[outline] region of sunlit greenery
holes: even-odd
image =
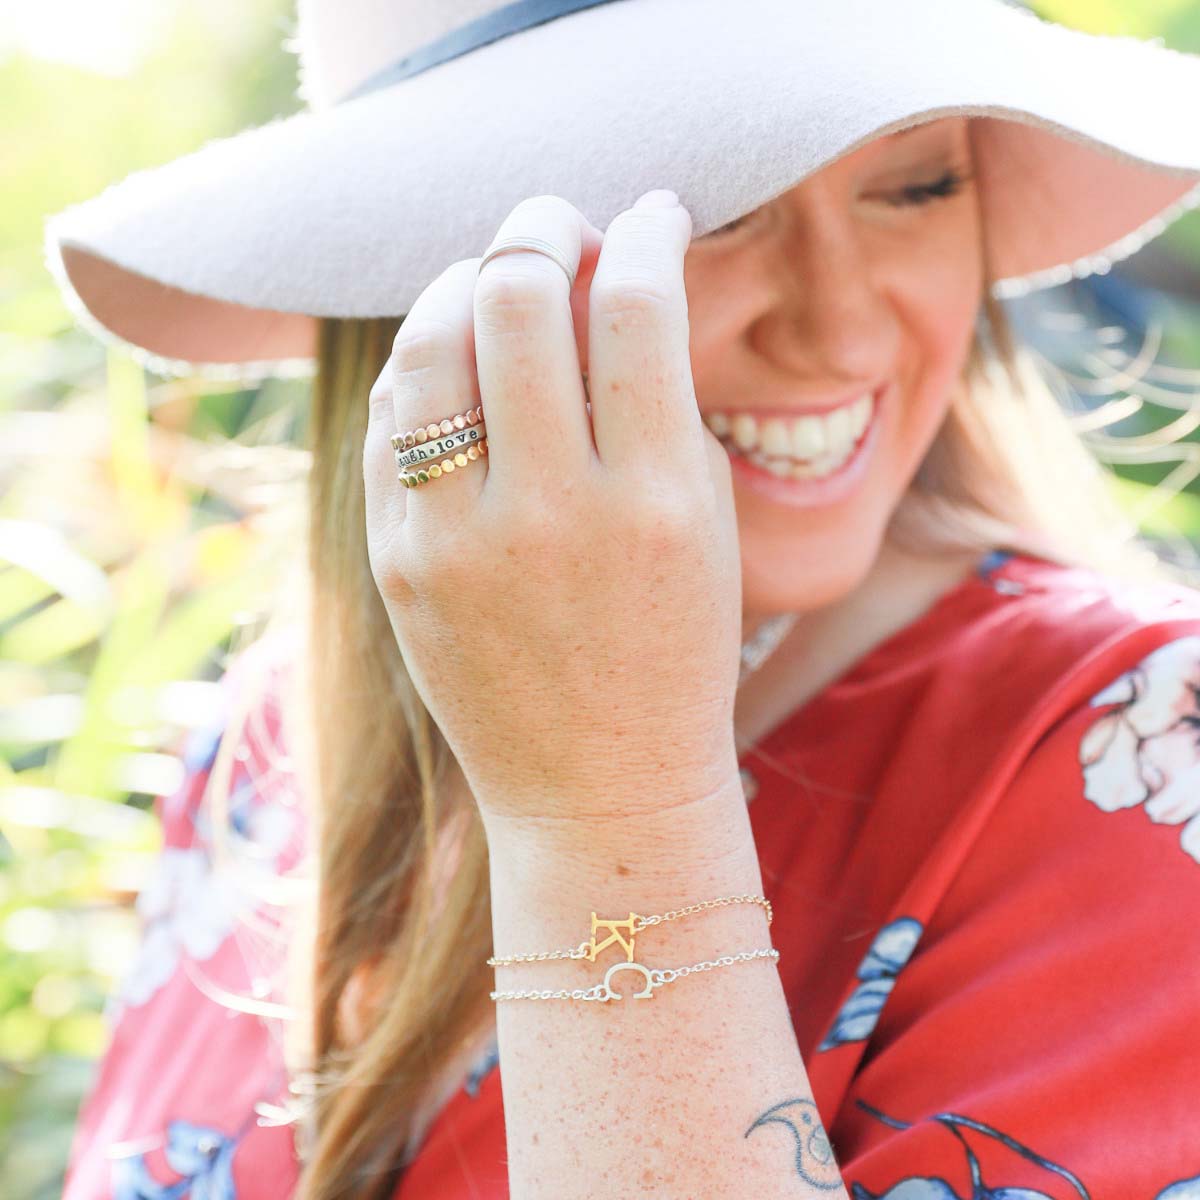
[[[44,216],[96,193],[133,170],[161,163],[242,128],[297,109],[292,6],[282,0],[127,0],[111,5],[45,0],[23,9],[0,39],[0,139],[6,184],[0,210],[0,789],[0,1192],[6,1200],[58,1197],[75,1114],[107,1037],[102,1010],[135,947],[140,925],[132,905],[161,839],[152,803],[179,784],[181,738],[212,714],[213,684],[238,633],[257,624],[288,561],[303,550],[284,531],[305,459],[296,448],[305,413],[305,381],[275,379],[253,388],[156,377],[74,325],[41,259]],[[1172,45],[1200,53],[1200,0],[1043,0],[1043,13],[1086,30],[1163,37]],[[1193,488],[1156,513],[1150,523],[1200,539],[1200,494]],[[1187,366],[1200,366],[1200,315],[1180,306],[1168,331],[1169,345]],[[1200,222],[1193,213],[1165,236],[1180,255],[1200,264]],[[1118,494],[1135,503],[1158,474],[1128,469]]]
[[[129,30],[107,30],[110,43],[38,36],[23,17],[16,30],[47,53],[74,53],[90,66],[48,60],[11,44],[0,62],[0,130],[6,185],[0,218],[0,726],[0,1193],[8,1200],[59,1195],[73,1121],[106,1037],[102,1009],[135,945],[140,926],[132,905],[160,839],[152,800],[176,787],[182,771],[177,752],[188,729],[212,718],[212,686],[235,632],[258,618],[292,542],[273,536],[303,462],[293,446],[305,399],[303,382],[278,380],[250,389],[150,377],[127,355],[75,327],[42,260],[42,221],[47,214],[94,194],[132,170],[163,162],[237,129],[297,109],[295,62],[283,45],[293,29],[289,6],[276,0],[229,0],[201,5],[158,0],[156,9],[128,5]],[[47,3],[41,20],[87,21],[82,5]]]

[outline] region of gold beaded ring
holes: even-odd
[[[438,463],[422,466],[414,471],[399,471],[398,478],[404,486],[410,488],[418,486],[442,475],[452,473],[456,468],[465,467],[471,462],[487,456],[487,441],[486,437],[477,443],[470,446],[464,451],[460,451]]]
[[[460,432],[478,426],[481,431],[484,427],[482,404],[437,422],[393,434],[390,440],[397,457],[398,479],[406,488],[416,487],[488,455],[486,434],[476,442],[462,449],[454,448],[464,444]],[[417,466],[410,461],[411,456],[403,453],[411,448],[440,440],[446,444],[434,447],[435,452],[445,452],[447,456],[440,461]]]

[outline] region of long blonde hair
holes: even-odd
[[[306,653],[299,687],[289,695],[291,744],[313,747],[305,772],[311,836],[308,882],[290,937],[286,1044],[298,1098],[297,1136],[302,1173],[296,1200],[373,1200],[390,1196],[419,1135],[429,1089],[493,1023],[490,892],[486,843],[473,804],[459,783],[452,755],[407,675],[366,557],[362,463],[369,388],[388,359],[398,319],[324,319],[308,431],[307,568],[303,574]],[[887,530],[898,546],[923,555],[1005,548],[1132,578],[1193,582],[1182,569],[1159,561],[1114,499],[1106,469],[1089,452],[1068,409],[1029,347],[1017,344],[1003,308],[989,295],[946,419]]]

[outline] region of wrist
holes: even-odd
[[[578,823],[546,822],[535,828],[493,823],[488,829],[494,953],[500,957],[576,948],[597,936],[592,914],[600,921],[601,937],[632,917],[656,915],[723,898],[763,896],[761,871],[739,778],[736,794],[732,786],[676,809],[586,830]],[[716,955],[768,948],[772,945],[766,910],[756,903],[737,902],[708,907],[637,933],[629,950],[645,968],[675,968],[709,960]],[[595,986],[620,956],[621,947],[610,945],[602,959],[496,964],[497,989],[575,989]]]
[[[699,873],[749,867],[757,873],[757,857],[742,782],[735,765],[732,774],[726,772],[719,782],[698,778],[689,787],[679,778],[667,787],[632,795],[623,808],[610,801],[602,813],[585,801],[572,813],[553,811],[551,806],[519,816],[489,814],[481,808],[493,874],[520,877],[527,885],[537,874],[549,889],[585,879],[590,887],[624,881],[640,887],[669,887],[678,881],[690,885]],[[664,792],[675,802],[663,803]]]
[[[544,826],[560,822],[565,829],[573,822],[604,827],[659,811],[687,806],[694,800],[737,785],[739,774],[737,740],[731,719],[720,726],[706,721],[683,727],[678,720],[655,723],[649,717],[623,723],[594,721],[590,735],[574,738],[556,748],[530,743],[524,752],[518,743],[508,754],[478,763],[459,757],[482,815],[491,824]]]
[[[544,775],[522,775],[518,760],[496,780],[471,780],[471,789],[487,831],[518,837],[525,834],[579,839],[582,845],[596,837],[626,837],[630,826],[679,819],[697,823],[735,797],[743,807],[745,803],[736,748],[732,734],[724,745],[707,747],[705,755],[660,754],[655,760],[633,765],[618,746],[602,746],[580,754],[568,769]]]

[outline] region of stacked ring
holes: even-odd
[[[464,451],[460,451],[442,460],[420,468],[415,471],[400,471],[397,478],[407,487],[412,488],[442,475],[451,473],[457,468],[462,467],[487,455],[487,441],[485,436],[476,443],[471,445]]]
[[[407,487],[413,487],[475,461],[487,454],[486,432],[481,405],[451,417],[417,428],[392,435],[391,442],[395,452],[399,480]]]

